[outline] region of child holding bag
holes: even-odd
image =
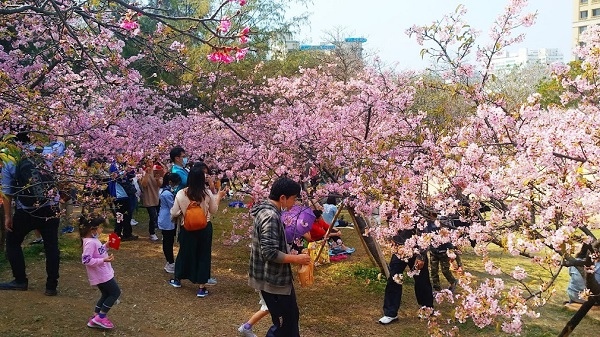
[[[114,255],[108,253],[108,245],[102,244],[98,238],[102,232],[102,226],[105,222],[104,218],[98,215],[93,214],[88,216],[82,215],[79,220],[79,226],[80,236],[82,240],[82,262],[86,267],[88,277],[89,281],[92,286],[97,286],[101,293],[101,296],[94,309],[94,314],[88,321],[87,326],[93,328],[100,328],[111,329],[115,326],[107,317],[107,313],[119,298],[121,291],[114,277],[114,271],[110,263],[114,260]]]

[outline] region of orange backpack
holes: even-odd
[[[183,226],[187,231],[194,231],[201,230],[207,227],[208,222],[206,213],[200,203],[195,201],[191,201],[184,215]]]

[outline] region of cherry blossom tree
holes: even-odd
[[[567,109],[554,106],[543,110],[539,103],[540,95],[532,91],[527,101],[508,105],[501,95],[490,90],[491,58],[505,47],[522,40],[523,35],[514,32],[533,23],[534,14],[522,14],[527,1],[513,0],[491,29],[492,43],[481,48],[474,43],[477,33],[462,21],[463,9],[429,26],[410,28],[409,33],[425,44],[432,44],[424,51],[445,64],[442,76],[453,85],[453,91],[472,103],[475,113],[441,135],[435,133],[424,123],[426,112],[409,111],[414,95],[414,74],[386,74],[368,70],[344,84],[336,81],[324,70],[305,70],[301,77],[270,79],[254,97],[263,97],[260,105],[243,104],[252,96],[235,100],[235,104],[248,113],[239,120],[238,134],[221,147],[234,156],[215,153],[225,166],[253,183],[253,192],[264,195],[265,181],[282,174],[305,178],[306,165],[318,167],[328,179],[312,195],[317,197],[336,192],[348,196],[347,205],[365,220],[378,207],[385,224],[366,227],[364,232],[386,245],[385,239],[400,229],[413,228],[423,212],[432,209],[441,214],[458,216],[469,226],[457,227],[442,223],[443,230],[436,234],[428,233],[413,238],[396,254],[411,256],[414,250],[451,242],[459,248],[467,248],[472,242],[488,277],[478,278],[467,272],[460,279],[462,292],[454,294],[444,291],[436,297],[437,302],[452,302],[457,308],[448,321],[443,313],[424,308],[422,314],[429,319],[429,332],[433,335],[456,335],[458,331],[455,325],[470,319],[480,328],[498,323],[505,333],[520,334],[525,316],[537,317],[536,309],[554,294],[554,282],[565,265],[569,265],[580,244],[595,242],[591,230],[599,226],[592,216],[598,213],[597,172],[598,131],[597,88],[597,30],[588,32],[588,44],[579,51],[586,75],[571,79],[562,77],[569,69],[563,65],[554,66],[553,76],[563,78],[562,84],[573,89],[563,92],[563,102],[577,102],[577,108]],[[498,246],[510,253],[527,259],[512,270],[500,270],[489,251],[491,246]],[[597,284],[588,276],[589,291],[582,293],[594,304]],[[583,264],[590,265],[598,256],[592,253]],[[482,203],[491,209],[485,215],[479,212]],[[573,320],[565,330],[571,331],[577,323]]]
[[[221,2],[212,15],[203,18],[163,16],[160,11],[119,1],[82,3],[50,1],[42,3],[1,3],[0,13],[5,17],[0,29],[0,97],[5,135],[14,131],[15,126],[27,126],[43,140],[57,133],[66,135],[70,150],[58,165],[57,172],[82,184],[93,185],[83,159],[100,156],[135,163],[145,156],[164,155],[170,146],[181,145],[193,155],[206,157],[237,181],[249,182],[248,192],[255,198],[266,196],[270,180],[285,174],[306,183],[305,195],[312,200],[331,194],[342,195],[363,236],[405,258],[416,250],[449,242],[463,250],[472,245],[485,270],[485,278],[466,272],[460,277],[460,292],[443,291],[436,296],[437,303],[453,303],[457,309],[449,314],[423,307],[420,314],[427,319],[431,336],[457,336],[459,324],[471,319],[479,328],[499,324],[505,333],[520,334],[525,317],[537,317],[536,309],[553,295],[553,284],[565,264],[592,266],[598,255],[592,230],[599,226],[593,217],[599,210],[597,178],[599,151],[598,83],[600,35],[597,27],[584,32],[587,44],[578,50],[583,72],[579,77],[568,76],[569,66],[554,65],[552,75],[564,88],[561,106],[541,107],[539,94],[532,92],[524,102],[508,104],[497,92],[488,90],[491,83],[491,58],[504,48],[522,40],[521,28],[531,25],[536,15],[524,13],[526,0],[512,0],[490,29],[491,42],[486,47],[475,44],[479,33],[463,22],[464,7],[430,25],[412,27],[407,32],[425,46],[422,52],[437,61],[446,89],[459,96],[473,113],[439,129],[427,115],[431,112],[414,109],[416,92],[421,84],[416,73],[367,68],[342,82],[335,79],[329,66],[300,70],[299,76],[258,79],[259,69],[243,78],[224,72],[193,69],[201,84],[214,85],[227,73],[229,85],[217,91],[206,92],[191,84],[174,85],[144,77],[130,65],[151,52],[168,54],[166,67],[187,67],[187,46],[179,37],[186,37],[209,46],[208,59],[227,64],[241,58],[251,29],[231,30],[238,13],[229,9],[247,5],[241,0]],[[422,213],[430,211],[459,217],[465,226],[457,227],[442,221],[439,233],[423,233],[408,240],[403,247],[391,247],[387,239],[401,229],[423,228]],[[588,289],[582,295],[589,299],[564,330],[565,336],[574,328],[600,294],[600,286],[588,275]],[[522,258],[512,271],[498,268],[489,249],[494,245]],[[138,42],[140,53],[123,57],[124,40]],[[144,32],[139,26],[140,15],[156,21],[156,31]],[[317,168],[325,183],[310,187],[309,168]],[[585,261],[571,259],[582,242],[589,251]],[[372,244],[372,254],[384,270],[381,252]],[[370,219],[373,209],[379,209],[381,224]],[[168,47],[153,48],[156,40],[169,41]],[[482,203],[491,209],[484,214],[480,213]],[[183,107],[181,101],[193,100],[193,104]]]
[[[162,81],[148,83],[132,65],[148,55],[167,54],[171,55],[163,65],[166,69],[185,68],[186,60],[180,56],[187,47],[176,40],[185,37],[212,49],[211,54],[219,53],[241,59],[250,32],[247,27],[237,31],[230,29],[233,22],[239,27],[244,15],[240,10],[247,1],[223,1],[214,8],[214,12],[203,17],[173,17],[165,15],[151,7],[123,2],[97,2],[51,1],[44,2],[3,2],[0,6],[0,14],[3,18],[0,30],[0,98],[3,114],[1,122],[6,135],[19,130],[32,131],[34,142],[41,143],[59,134],[66,136],[70,146],[67,154],[57,165],[57,171],[63,172],[62,180],[68,181],[87,176],[83,170],[86,159],[97,156],[115,158],[119,155],[133,163],[149,152],[163,152],[169,146],[179,141],[180,134],[173,135],[170,131],[184,125],[182,114],[194,114],[194,109],[186,112],[179,103],[182,97],[191,96],[189,85],[174,87]],[[141,32],[139,20],[143,17],[153,20],[155,29],[149,32]],[[125,42],[139,45],[139,53],[124,57]],[[159,42],[165,40],[173,41],[166,47]]]

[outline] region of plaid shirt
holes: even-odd
[[[249,271],[249,285],[258,290],[263,290],[270,293],[283,294],[290,294],[292,287],[292,273],[290,264],[282,262],[285,255],[288,251],[283,224],[281,221],[281,212],[272,204],[268,200],[254,206],[251,210],[251,214],[254,218],[254,224]]]

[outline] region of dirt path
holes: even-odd
[[[115,252],[114,268],[116,277],[122,289],[121,303],[113,308],[110,315],[117,328],[104,334],[114,336],[235,336],[237,327],[258,309],[258,296],[246,283],[246,277],[249,249],[247,243],[240,243],[234,246],[225,246],[220,243],[220,237],[226,229],[216,225],[213,249],[213,274],[218,280],[218,285],[210,288],[210,295],[202,299],[195,297],[196,287],[184,279],[182,288],[176,289],[167,284],[170,275],[162,269],[165,263],[160,244],[148,241],[147,234],[142,226],[134,227],[134,233],[140,235],[140,241],[122,243],[121,249]],[[27,263],[30,290],[25,292],[7,291],[0,292],[0,336],[97,336],[103,332],[85,327],[99,294],[98,290],[88,284],[84,267],[74,258],[63,260],[61,265],[58,297],[47,297],[43,295],[45,278],[44,262],[41,258]],[[332,334],[341,327],[348,328],[349,313],[352,313],[352,326],[367,325],[371,328],[348,336],[379,336],[379,328],[374,319],[379,316],[380,299],[370,294],[357,291],[363,298],[355,299],[344,296],[344,285],[336,286],[324,278],[321,282],[321,289],[309,288],[303,289],[296,286],[299,300],[303,336],[323,336]],[[254,328],[260,336],[265,333],[270,323],[267,317]],[[0,267],[0,276],[2,281],[11,279],[10,268],[5,265]],[[361,260],[358,253],[354,260]],[[66,235],[75,237],[75,233]],[[373,302],[373,306],[364,303]]]
[[[247,284],[248,240],[233,246],[226,246],[221,243],[223,235],[231,231],[231,222],[215,220],[212,273],[218,280],[218,285],[210,288],[210,294],[205,298],[197,298],[195,286],[184,280],[182,288],[176,289],[167,284],[170,274],[165,273],[161,244],[147,241],[147,229],[140,225],[134,228],[134,233],[140,235],[140,241],[124,242],[121,250],[115,252],[114,267],[117,279],[122,289],[121,303],[112,309],[110,316],[117,328],[110,331],[102,331],[86,327],[87,320],[99,295],[99,291],[88,284],[85,270],[77,258],[64,259],[61,263],[61,277],[59,283],[59,295],[55,297],[44,297],[45,274],[43,258],[29,260],[27,266],[30,288],[27,292],[0,291],[0,337],[21,336],[167,336],[234,337],[238,326],[258,309],[258,296]],[[427,336],[426,323],[416,318],[417,307],[411,284],[406,287],[400,314],[400,322],[383,327],[375,322],[381,316],[382,294],[364,281],[348,276],[349,267],[354,264],[370,265],[355,233],[350,229],[343,229],[348,245],[357,247],[357,251],[346,261],[319,267],[315,275],[315,285],[309,288],[296,287],[301,316],[300,323],[302,337],[344,336],[355,337],[382,336]],[[560,308],[551,315],[556,322],[545,321],[543,331],[555,330],[561,327],[572,313]],[[487,334],[472,326],[461,335],[497,336],[493,328]],[[266,317],[254,329],[258,336],[263,336],[270,325],[270,318]],[[11,280],[10,267],[0,264],[0,281]],[[578,327],[574,336],[585,336],[587,331]],[[597,328],[599,324],[586,318],[585,324]]]

